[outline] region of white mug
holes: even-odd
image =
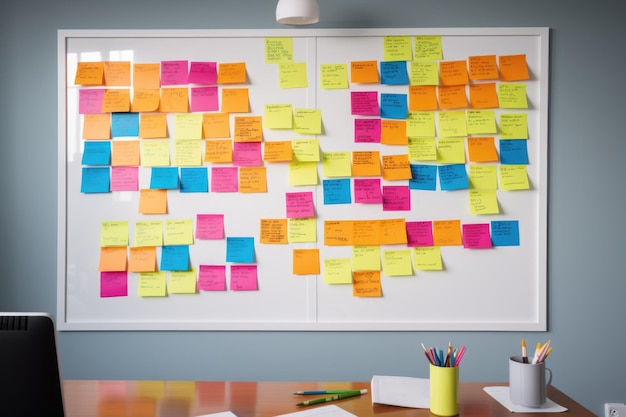
[[[552,377],[552,373],[550,369],[546,367],[544,362],[534,364],[530,363],[523,363],[521,356],[511,356],[509,362],[509,377],[510,399],[513,404],[530,407],[541,407],[546,401],[546,389],[551,383]]]

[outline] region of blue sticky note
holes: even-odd
[[[520,246],[519,233],[519,222],[515,220],[511,220],[507,221],[491,221],[491,238],[493,246]]]
[[[84,165],[110,165],[111,149],[111,145],[110,141],[89,141],[84,143],[84,147],[82,159],[81,163]]]
[[[111,131],[112,137],[135,137],[139,136],[139,113],[112,113],[111,120]]]
[[[380,114],[382,118],[395,119],[406,119],[407,117],[408,111],[407,94],[382,93],[381,95]]]
[[[406,61],[384,61],[380,63],[380,70],[381,84],[394,85],[409,85],[409,80]]]
[[[325,205],[342,204],[351,204],[351,192],[350,179],[333,179],[331,180],[323,180],[323,189],[324,203]]]
[[[108,193],[110,190],[110,167],[98,167],[96,168],[86,167],[82,169],[81,188],[81,193]]]
[[[255,258],[254,253],[254,239],[251,237],[227,237],[226,242],[226,262],[249,263],[253,263]]]
[[[181,176],[180,191],[181,193],[204,192],[208,192],[208,173],[207,168],[181,168]]]
[[[185,245],[171,245],[162,247],[160,271],[189,271],[189,246]]]
[[[440,188],[444,191],[464,189],[470,188],[467,174],[465,164],[452,164],[450,165],[442,165],[438,167],[440,183]]]
[[[151,170],[150,189],[177,189],[179,184],[178,171],[178,167],[153,167]]]
[[[514,164],[518,165],[523,164],[528,164],[527,140],[521,139],[514,140],[499,140],[500,155],[500,159],[502,164]]]
[[[412,177],[409,181],[409,189],[414,190],[419,190],[436,191],[436,184],[437,166],[431,165],[426,165],[410,164],[410,166]]]

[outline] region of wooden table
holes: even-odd
[[[324,405],[301,407],[295,405],[303,397],[293,395],[293,391],[308,390],[358,389],[370,388],[370,382],[276,382],[130,381],[68,380],[64,382],[66,417],[186,417],[230,411],[239,417],[270,417],[305,410]],[[590,417],[595,415],[556,388],[548,387],[548,398],[567,408],[567,413],[512,413],[483,391],[484,386],[504,385],[497,383],[461,382],[459,387],[460,397],[460,415],[472,417],[495,417],[499,416],[518,417],[528,416],[535,417]],[[334,401],[326,404],[334,404],[359,417],[410,417],[431,416],[429,410],[389,406],[371,403],[370,393],[361,396]],[[308,400],[318,396],[307,396]]]

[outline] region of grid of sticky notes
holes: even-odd
[[[129,191],[140,193],[138,213],[168,215],[168,189],[186,193],[266,193],[270,163],[289,163],[289,176],[285,181],[291,186],[322,186],[323,205],[358,204],[380,205],[382,211],[411,212],[411,192],[466,192],[468,212],[474,215],[499,215],[498,190],[516,192],[530,189],[527,171],[529,138],[526,85],[530,77],[525,54],[468,56],[465,60],[445,60],[441,36],[388,36],[383,38],[383,60],[319,64],[319,87],[324,90],[347,89],[356,84],[372,86],[369,90],[350,91],[349,103],[336,103],[350,107],[354,133],[351,142],[371,145],[371,150],[325,151],[318,137],[323,135],[321,109],[294,108],[290,103],[266,103],[262,114],[252,114],[249,105],[249,78],[245,62],[190,62],[186,60],[170,60],[153,63],[112,62],[78,62],[75,83],[79,88],[78,111],[83,117],[83,141],[81,194]],[[127,296],[128,272],[139,275],[138,295],[146,297],[203,291],[258,290],[258,273],[255,263],[254,237],[224,236],[224,214],[197,214],[196,219],[148,220],[133,223],[133,241],[130,245],[128,221],[102,221],[99,271],[102,297]],[[324,284],[353,284],[355,297],[382,297],[381,276],[412,276],[415,270],[443,271],[441,247],[460,245],[469,249],[486,249],[498,246],[519,246],[519,221],[507,220],[463,224],[457,219],[409,221],[400,216],[394,219],[324,220],[323,246],[352,246],[352,258],[321,258],[319,249],[292,249],[292,274],[297,275],[323,275]],[[259,244],[292,244],[318,242],[313,194],[309,192],[285,192],[286,218],[259,219]],[[279,89],[308,88],[307,63],[293,62],[293,44],[291,38],[266,38],[265,47],[266,65],[278,65]],[[195,265],[188,253],[195,239],[225,240],[227,265]],[[303,136],[289,141],[268,141],[263,130],[290,129]],[[150,170],[150,187],[139,190],[139,169]],[[380,85],[407,86],[404,93],[383,92]],[[381,156],[380,146],[392,146],[399,152]],[[403,245],[406,249],[383,250],[384,245]],[[324,179],[318,184],[318,168]],[[157,266],[157,247],[162,252]]]

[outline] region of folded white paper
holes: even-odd
[[[414,408],[429,408],[430,396],[430,390],[429,379],[397,376],[382,376],[376,375],[372,377],[371,388],[372,403],[384,404],[398,406]]]
[[[561,412],[567,411],[567,408],[559,405],[547,398],[545,404],[539,407],[527,407],[513,404],[510,399],[510,395],[509,386],[494,386],[490,387],[485,387],[482,389],[499,402],[511,412],[536,413]]]
[[[336,405],[329,405],[325,406],[311,408],[303,411],[289,413],[281,415],[276,417],[339,417],[356,417],[355,415],[347,411]]]

